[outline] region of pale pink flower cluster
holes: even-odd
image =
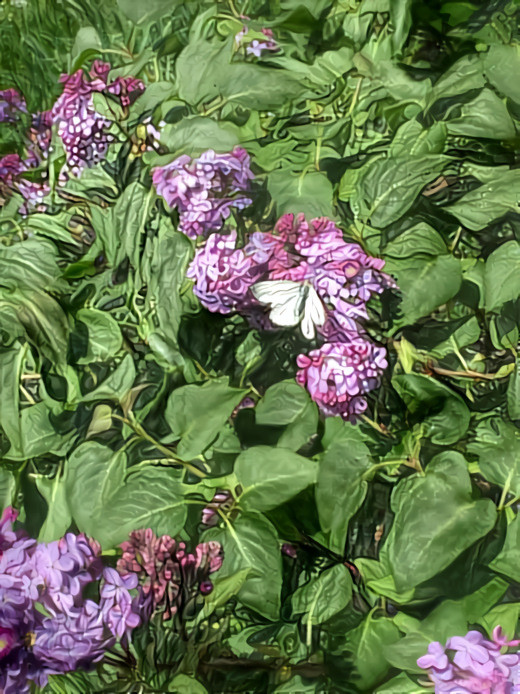
[[[384,261],[367,255],[359,244],[345,241],[341,230],[329,219],[323,217],[307,221],[303,215],[285,214],[276,224],[272,233],[252,232],[243,247],[237,247],[236,233],[211,235],[203,246],[199,248],[188,270],[188,276],[195,281],[194,292],[204,306],[213,312],[226,313],[237,311],[245,315],[256,328],[271,329],[275,327],[269,319],[269,309],[258,302],[250,288],[258,282],[286,281],[311,285],[322,304],[325,317],[323,325],[316,325],[320,345],[307,354],[299,354],[297,380],[305,386],[324,414],[336,415],[353,420],[367,408],[366,394],[378,386],[383,372],[387,365],[385,348],[377,345],[363,332],[362,322],[368,318],[367,303],[371,297],[395,286],[395,281],[382,271]]]

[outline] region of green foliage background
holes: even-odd
[[[520,609],[520,372],[517,358],[520,318],[520,90],[519,1],[289,0],[232,2],[152,0],[14,0],[0,3],[0,88],[18,87],[32,111],[49,108],[60,93],[59,74],[88,66],[94,57],[111,61],[115,74],[140,75],[148,89],[114,130],[120,140],[105,162],[53,194],[50,211],[19,217],[16,197],[0,212],[0,480],[2,503],[19,505],[28,531],[48,542],[72,527],[97,538],[109,554],[133,528],[147,527],[191,541],[217,539],[226,557],[189,645],[165,640],[136,672],[104,666],[102,672],[52,678],[47,691],[312,692],[422,692],[416,661],[430,641],[500,624],[510,636],[516,631]],[[401,288],[400,296],[374,304],[370,332],[388,348],[391,363],[382,386],[370,400],[371,417],[354,426],[336,418],[322,419],[307,394],[293,380],[298,342],[293,334],[258,335],[239,317],[224,318],[201,310],[184,275],[194,249],[151,187],[150,167],[184,153],[194,156],[209,148],[227,152],[238,143],[250,152],[256,177],[253,207],[233,220],[239,230],[269,229],[285,211],[330,216],[369,252],[382,257]],[[233,38],[243,24],[240,14],[249,15],[251,29],[271,28],[282,50],[253,63],[233,53]],[[202,530],[200,510],[221,488],[232,490],[236,500],[215,529]],[[164,121],[160,151],[139,154],[142,120]],[[21,149],[24,127],[0,129],[0,153]],[[256,409],[234,410],[246,394],[259,400]],[[282,543],[295,545],[296,559],[281,553]],[[59,151],[50,163],[50,181],[60,164]]]

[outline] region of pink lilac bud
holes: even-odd
[[[297,558],[297,553],[296,548],[292,545],[288,543],[284,543],[282,546],[282,553],[289,557],[293,559]]]
[[[354,421],[358,415],[364,412],[367,407],[365,396],[370,391],[379,386],[382,373],[387,366],[386,349],[377,346],[360,335],[353,334],[348,342],[325,343],[318,349],[313,350],[307,355],[302,354],[297,357],[297,363],[300,368],[295,379],[309,391],[310,395],[324,414],[333,416],[338,415],[347,420]]]
[[[152,176],[158,194],[162,196],[170,207],[176,207],[179,212],[179,230],[193,239],[221,228],[223,223],[229,217],[232,208],[242,209],[251,203],[251,198],[241,194],[249,189],[249,182],[254,177],[249,167],[250,160],[246,150],[236,146],[231,153],[219,154],[212,150],[205,151],[198,159],[192,159],[186,155],[182,155],[166,166],[154,168]]]
[[[0,122],[13,123],[19,118],[19,112],[27,113],[26,104],[24,98],[14,89],[10,88],[5,90],[0,90]]]
[[[211,502],[202,510],[202,523],[209,527],[213,527],[217,525],[220,517],[218,513],[219,509],[225,512],[233,500],[231,492],[224,490],[220,490],[215,493]]]
[[[520,653],[504,653],[503,648],[510,648],[519,644],[518,640],[508,641],[503,635],[501,630],[498,626],[493,632],[492,641],[487,640],[479,631],[470,631],[463,637],[455,636],[449,639],[444,647],[438,642],[430,643],[427,654],[418,659],[417,663],[419,667],[428,671],[429,678],[435,686],[435,692],[451,692],[455,694],[512,694],[520,692]]]

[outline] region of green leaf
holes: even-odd
[[[76,315],[76,319],[86,325],[88,330],[88,345],[87,354],[81,357],[77,361],[78,364],[89,364],[95,361],[105,361],[116,355],[121,348],[122,344],[122,335],[118,324],[108,313],[95,309],[80,309]]]
[[[150,316],[150,323],[148,339],[149,344],[156,357],[166,366],[171,366],[177,362],[179,358],[177,335],[183,312],[182,288],[185,281],[186,268],[192,253],[192,246],[188,238],[180,233],[172,232],[170,223],[163,223],[160,227],[158,237],[154,241],[153,252],[149,266],[142,266],[143,280],[147,282],[149,291],[146,296],[146,309]]]
[[[489,564],[490,568],[499,573],[504,574],[516,582],[520,582],[520,516],[517,514],[507,528],[507,532],[505,542],[500,552]]]
[[[510,423],[502,420],[497,417],[493,417],[479,424],[475,432],[475,440],[468,445],[468,451],[477,455],[479,459],[479,467],[482,474],[488,481],[503,487],[507,485],[509,490],[516,496],[520,495],[520,430]]]
[[[0,285],[6,287],[23,287],[30,290],[36,289],[44,290],[62,286],[57,281],[61,274],[57,261],[57,250],[53,243],[44,239],[34,239],[29,238],[22,243],[16,243],[10,246],[1,246],[0,251]]]
[[[136,374],[134,360],[130,354],[126,354],[114,371],[108,375],[102,383],[93,391],[84,395],[83,402],[91,402],[97,400],[106,399],[115,400],[120,402],[125,396],[133,385]]]
[[[485,270],[485,308],[490,311],[497,309],[507,301],[517,299],[520,295],[520,244],[516,241],[508,241],[493,251],[486,261]]]
[[[12,504],[13,500],[13,495],[15,488],[15,479],[12,473],[2,467],[0,470],[0,500],[1,508],[4,509]]]
[[[440,155],[430,154],[420,156],[380,157],[362,166],[356,184],[355,196],[350,200],[351,206],[356,214],[376,228],[384,227],[396,221],[409,209],[424,186],[438,176],[446,162],[446,157]],[[342,184],[340,183],[339,199],[349,199],[342,192]]]
[[[447,253],[446,245],[441,235],[425,222],[420,222],[400,234],[386,245],[384,253],[385,257],[398,258],[408,258],[423,255],[436,256],[443,255]]]
[[[461,107],[461,113],[459,117],[448,120],[446,124],[449,133],[453,135],[478,138],[505,139],[512,139],[515,135],[515,127],[504,102],[490,89],[484,89],[475,99]]]
[[[195,116],[190,116],[175,124],[168,124],[162,129],[160,139],[162,144],[172,152],[186,154],[190,156],[198,156],[204,151],[212,149],[218,152],[230,152],[239,142],[239,130],[232,122],[220,122],[209,117]]]
[[[296,590],[292,597],[293,614],[305,614],[304,622],[314,624],[320,624],[326,621],[346,607],[352,598],[352,579],[348,570],[344,565],[338,564],[320,573],[318,577],[312,579],[307,583]]]
[[[397,641],[399,637],[399,631],[391,619],[383,617],[374,620],[371,612],[357,628],[348,633],[347,644],[354,656],[354,662],[355,674],[352,681],[367,691],[372,691],[374,686],[379,682],[389,669],[389,665],[384,656],[384,647]]]
[[[167,15],[171,15],[180,0],[148,0],[144,3],[140,0],[117,0],[117,4],[120,10],[132,21],[137,24],[143,24],[150,22]]]
[[[239,62],[231,63],[232,51],[230,42],[220,45],[211,43],[206,40],[199,40],[191,43],[182,50],[176,61],[176,79],[180,98],[191,104],[196,105],[202,102],[209,102],[218,97],[250,109],[264,110],[276,108],[285,104],[297,96],[301,95],[304,89],[300,83],[289,71],[281,69],[277,70],[276,80],[273,80],[272,69],[258,64]]]
[[[374,694],[424,694],[424,688],[413,681],[405,673],[401,673],[376,689]]]
[[[450,212],[466,227],[471,230],[477,231],[482,229],[495,220],[510,212],[518,212],[520,204],[520,168],[508,171],[497,173],[488,181],[467,193],[455,203],[445,207],[446,211]]]
[[[57,433],[50,420],[51,409],[43,401],[25,408],[20,412],[19,427],[20,432],[19,441],[16,445],[12,445],[5,457],[11,460],[20,461],[50,453],[57,456],[65,454],[71,445],[71,440],[76,433],[72,431],[62,435]]]
[[[223,377],[206,382],[202,386],[193,384],[180,387],[173,391],[168,400],[165,413],[165,417],[175,437],[180,438],[177,450],[179,456],[188,460],[202,453],[216,438],[235,408],[243,398],[247,391],[229,386],[227,377]]]
[[[126,469],[126,456],[124,452],[115,452],[106,446],[96,442],[85,442],[76,448],[71,454],[67,462],[66,491],[69,501],[69,505],[73,518],[79,529],[89,535],[95,535],[99,526],[104,526],[104,510],[109,504],[111,499],[123,483]]]
[[[283,426],[294,422],[300,415],[302,411],[309,401],[309,396],[306,390],[296,383],[293,379],[290,379],[279,382],[268,388],[265,394],[255,408],[255,413],[256,423],[263,426]]]
[[[467,431],[470,420],[470,413],[467,406],[460,396],[445,385],[426,375],[412,373],[393,376],[392,383],[412,414],[422,415],[426,435],[430,437],[433,443],[444,445],[452,444],[459,440]]]
[[[38,538],[39,542],[49,542],[57,540],[63,536],[71,525],[72,520],[72,516],[68,501],[66,480],[63,475],[58,474],[52,479],[44,477],[36,477],[36,483],[38,490],[47,503],[48,507],[47,515]]]
[[[177,471],[166,469],[149,467],[132,472],[126,482],[112,495],[102,511],[102,517],[98,519],[95,536],[106,550],[123,542],[132,530],[150,528],[158,535],[166,534],[173,536],[180,532],[186,519],[187,509]]]
[[[394,522],[385,545],[396,586],[398,590],[416,586],[443,570],[463,551],[492,529],[496,518],[496,507],[490,499],[475,500],[472,496],[471,484],[466,462],[461,454],[454,452],[446,452],[438,455],[429,463],[424,476],[414,475],[399,482],[392,495],[392,505],[395,512]]]
[[[370,452],[362,439],[358,429],[352,425],[345,423],[340,436],[335,438],[327,448],[320,461],[315,495],[321,528],[329,537],[329,546],[331,550],[343,555],[349,521],[362,504],[366,494],[368,485],[365,476],[370,470],[372,463]]]
[[[507,407],[509,416],[514,420],[520,419],[520,365],[517,354],[517,357],[514,370],[509,379],[507,394]]]
[[[227,528],[212,529],[205,534],[205,538],[217,541],[223,546],[224,558],[223,565],[218,574],[219,580],[236,574],[245,569],[251,570],[238,594],[239,600],[246,606],[272,621],[278,620],[281,601],[282,571],[282,564],[279,539],[273,526],[267,519],[260,515],[247,513],[239,516],[231,529]]]
[[[455,296],[459,289],[462,281],[462,274],[460,262],[457,258],[449,255],[441,255],[437,257],[421,258],[414,257],[400,260],[388,259],[385,270],[395,277],[403,298],[400,307],[404,317],[399,320],[399,325],[410,325],[420,318],[429,314]]]
[[[296,175],[295,173],[287,169],[277,169],[269,174],[267,181],[268,190],[276,205],[277,212],[279,216],[286,213],[304,213],[308,219],[324,216],[333,216],[332,198],[333,194],[332,185],[325,175],[319,172],[309,172]]]
[[[235,473],[239,482],[243,486],[243,491],[240,497],[240,505],[247,510],[265,511],[276,507],[295,496],[304,489],[316,481],[318,467],[315,461],[300,456],[286,449],[263,446],[256,446],[241,453],[238,457],[235,464]]]
[[[489,46],[489,51],[483,56],[483,64],[484,72],[487,78],[493,86],[506,96],[510,98],[518,104],[520,104],[520,86],[517,81],[516,76],[520,68],[520,53],[518,45],[500,45],[498,44]]]

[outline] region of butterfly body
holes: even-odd
[[[326,317],[324,306],[315,289],[308,283],[295,282],[291,280],[269,280],[256,283],[251,288],[252,293],[259,302],[270,307],[269,317],[272,323],[281,327],[293,327],[300,325],[304,337],[309,340],[315,338],[315,327],[324,325]]]

